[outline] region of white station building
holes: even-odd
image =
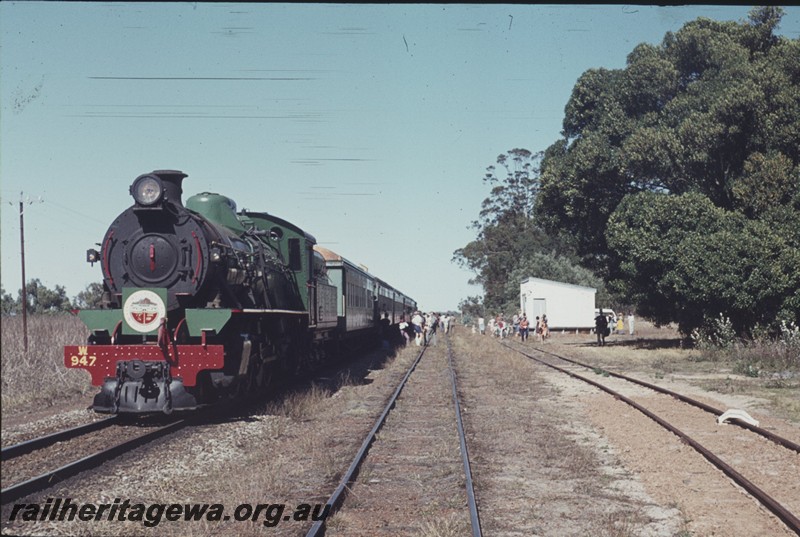
[[[531,327],[535,326],[535,320],[537,316],[547,315],[549,329],[594,329],[594,317],[596,289],[572,284],[537,278],[527,278],[520,283],[520,309],[527,315]]]

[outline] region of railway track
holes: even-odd
[[[62,442],[96,431],[104,429],[119,422],[118,416],[112,416],[104,419],[55,432],[2,448],[0,451],[0,460],[7,461],[30,452],[45,448],[58,442]]]
[[[551,352],[536,348],[537,352],[549,355],[590,370],[598,370],[604,374],[630,382],[669,396],[719,417],[723,415],[724,411],[687,396],[648,382],[643,381],[629,376],[594,366]],[[800,454],[800,444],[772,432],[768,430],[735,417],[728,420],[738,426],[749,430],[799,454]],[[515,350],[520,350],[509,346]]]
[[[5,505],[24,497],[49,488],[62,481],[118,457],[154,440],[177,431],[188,425],[192,418],[186,417],[148,430],[125,440],[113,442],[111,446],[98,449],[83,457],[73,458],[58,467],[19,481],[5,488],[0,492],[1,504]],[[7,472],[19,475],[29,475],[32,467],[38,467],[39,463],[25,464],[27,456],[50,460],[53,456],[47,452],[53,448],[60,447],[59,453],[69,452],[76,453],[86,452],[87,448],[81,446],[82,442],[92,443],[87,439],[94,433],[99,433],[119,422],[115,416],[86,426],[77,427],[4,448],[2,456],[4,476]],[[95,440],[107,445],[107,434],[105,439]],[[7,469],[7,465],[17,465],[15,469]]]
[[[684,443],[688,444],[782,521],[791,530],[800,536],[800,518],[755,483],[753,479],[748,478],[709,449],[685,432],[643,405],[607,385],[541,359],[513,345],[502,343],[502,345],[548,367],[593,386],[628,404],[680,438]],[[623,375],[601,370],[611,376],[642,386],[686,403],[719,417],[723,412],[715,408],[670,390]],[[737,424],[758,434],[795,453],[800,452],[796,443],[768,431],[736,419]],[[557,354],[539,349],[533,349],[537,352],[555,357],[571,364],[594,370],[594,367]],[[761,479],[769,479],[762,474]]]
[[[459,475],[458,482],[463,477],[469,514],[472,537],[481,537],[480,519],[474,489],[458,394],[457,379],[453,366],[449,338],[446,351],[442,352],[440,347],[423,347],[392,394],[383,410],[364,440],[337,487],[327,501],[331,508],[331,515],[339,511],[347,511],[348,507],[345,502],[351,492],[361,485],[357,480],[365,462],[372,455],[371,448],[381,432],[380,458],[385,461],[388,457],[399,456],[407,466],[412,466],[417,459],[411,450],[398,455],[397,445],[391,441],[395,434],[401,442],[415,434],[420,437],[423,444],[430,439],[427,430],[413,431],[407,428],[409,423],[423,423],[427,426],[441,418],[444,403],[448,403],[447,398],[452,398],[452,406],[449,412],[455,411],[455,430],[457,434],[463,476]],[[401,393],[415,381],[421,382],[423,378],[430,379],[436,377],[437,367],[439,372],[447,370],[450,385],[446,391],[441,382],[441,375],[434,379],[436,387],[426,384],[422,388],[417,384],[416,389],[428,392],[423,402],[415,394],[400,400]],[[317,521],[307,533],[305,537],[318,537],[326,534],[330,517]],[[433,359],[430,355],[436,353],[441,362],[427,364],[429,368],[415,376],[426,352]],[[399,405],[405,417],[394,417],[390,432],[383,430],[388,418]],[[441,463],[449,468],[438,476],[442,481],[452,477],[452,459],[449,463]],[[439,415],[431,418],[427,413],[419,414],[427,408]],[[402,468],[403,473],[416,474],[417,469]],[[421,482],[431,480],[431,476],[418,476]],[[449,413],[448,424],[452,427],[453,415]],[[394,497],[394,501],[402,504],[402,499]],[[383,482],[373,478],[371,482]],[[435,449],[431,444],[426,449]],[[392,481],[392,476],[385,481]],[[363,496],[369,495],[365,490]],[[422,472],[429,470],[423,467]]]
[[[86,424],[51,433],[2,448],[0,455],[3,471],[2,506],[7,505],[19,499],[47,489],[67,479],[112,460],[139,447],[180,430],[190,424],[197,425],[248,412],[248,408],[264,403],[262,399],[242,401],[224,401],[215,406],[197,412],[183,413],[181,417],[154,416],[147,419],[117,415]],[[336,362],[317,372],[329,381],[344,366],[349,368],[352,364]],[[275,396],[320,380],[316,377],[311,379],[298,379],[285,386]],[[75,457],[76,453],[90,454],[82,457]]]

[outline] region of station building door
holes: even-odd
[[[533,298],[533,321],[538,316],[540,318],[547,313],[546,303],[546,299],[542,298]]]

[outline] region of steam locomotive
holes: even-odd
[[[91,334],[86,345],[64,347],[65,366],[90,371],[93,385],[101,387],[92,406],[99,413],[152,413],[194,409],[226,397],[263,393],[273,378],[304,373],[343,351],[376,339],[380,324],[394,325],[417,308],[417,302],[331,250],[318,246],[314,237],[290,222],[264,212],[237,211],[236,202],[220,194],[205,192],[182,201],[182,181],[187,175],[177,170],[159,170],[137,177],[129,189],[135,203],[114,220],[97,249],[87,250],[87,262],[101,264],[104,290],[101,307],[77,312]]]

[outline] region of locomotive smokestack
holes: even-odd
[[[188,175],[181,171],[175,170],[156,170],[151,173],[160,178],[164,186],[164,196],[167,201],[179,206],[183,206],[182,197],[182,181]]]

